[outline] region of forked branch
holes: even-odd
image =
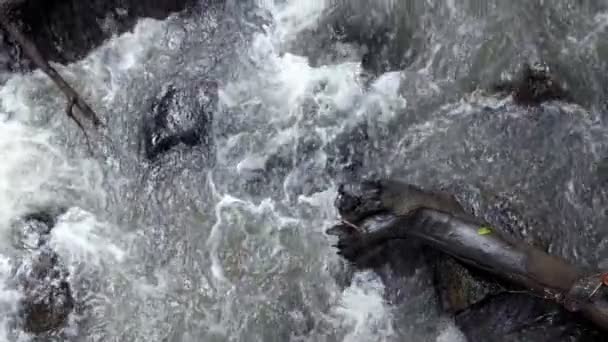
[[[74,106],[80,111],[82,118],[88,119],[93,123],[94,127],[103,126],[102,122],[93,110],[82,98],[48,62],[42,55],[34,43],[25,36],[0,8],[0,27],[7,31],[14,41],[18,43],[27,57],[55,83],[67,98],[68,102],[66,110],[66,114],[84,131],[81,120],[74,115],[73,110]]]

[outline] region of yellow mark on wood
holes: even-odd
[[[492,233],[492,229],[491,228],[486,226],[483,226],[479,228],[477,232],[478,232],[478,235],[487,235]]]

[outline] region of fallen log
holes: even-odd
[[[441,209],[443,200],[431,201],[433,194],[424,196],[421,190],[411,185],[394,181],[371,183],[352,189],[340,188],[336,204],[342,217],[348,218],[348,223],[342,223],[329,229],[326,233],[340,237],[336,246],[341,256],[354,263],[372,249],[377,249],[389,240],[416,238],[469,266],[492,274],[537,296],[556,302],[571,312],[578,312],[604,330],[608,330],[608,275],[583,269],[571,264],[564,259],[544,252],[512,237],[473,216]]]

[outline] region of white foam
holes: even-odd
[[[294,38],[296,34],[308,28],[314,27],[317,23],[320,16],[328,7],[332,1],[328,0],[292,1],[256,0],[258,5],[268,10],[274,19],[275,23],[273,35],[277,43],[285,42]]]
[[[255,112],[256,119],[275,129],[269,134],[264,134],[260,144],[243,152],[234,141],[229,140],[223,146],[227,152],[219,153],[230,157],[236,153],[241,158],[234,161],[239,172],[263,169],[266,157],[283,146],[291,147],[298,136],[314,132],[320,136],[324,144],[347,126],[367,119],[388,121],[407,105],[400,93],[401,73],[393,72],[382,75],[372,83],[368,89],[361,78],[362,68],[360,63],[348,62],[312,67],[307,58],[282,51],[282,47],[304,29],[313,27],[322,12],[327,8],[329,1],[309,2],[290,1],[280,3],[266,0],[265,4],[275,18],[275,24],[267,33],[257,35],[252,43],[250,54],[253,68],[250,76],[226,85],[222,90],[222,104],[237,111],[245,111],[253,103],[263,103],[265,111]],[[344,341],[380,341],[390,339],[394,334],[390,308],[384,301],[384,288],[379,278],[371,272],[357,274],[352,285],[342,293],[338,303],[332,310],[336,329],[345,332]],[[225,223],[221,212],[228,208],[240,207],[249,212],[259,212],[264,210],[264,204],[256,205],[224,194],[214,193],[219,200],[216,209],[216,222],[207,241],[212,258],[212,272],[218,284],[227,282],[227,276],[217,255],[222,245],[221,237],[225,232]],[[321,220],[335,217],[335,209],[331,203],[336,194],[334,188],[307,196],[298,196],[298,202],[314,208]],[[316,154],[306,167],[322,169],[326,163],[325,157]],[[292,181],[296,184],[301,177],[298,170],[292,170],[285,181],[285,187]],[[281,224],[289,224],[297,221],[275,216],[278,230]],[[306,112],[303,107],[311,101],[319,108],[313,113]],[[320,224],[312,228],[318,234],[325,228]],[[273,204],[267,203],[269,211],[276,215]],[[315,120],[313,129],[307,126],[308,120]],[[257,132],[241,132],[255,137]],[[310,119],[306,116],[315,114],[315,118]],[[246,140],[239,136],[239,141]]]
[[[275,131],[263,136],[263,144],[252,155],[248,150],[231,166],[242,172],[261,168],[267,154],[292,143],[294,135],[307,134],[302,106],[311,100],[321,108],[315,114],[313,130],[326,142],[342,130],[345,125],[368,119],[387,121],[407,104],[400,94],[401,74],[397,72],[382,75],[367,90],[360,78],[361,64],[352,62],[313,67],[306,58],[282,52],[283,45],[303,30],[314,26],[322,12],[327,9],[331,1],[260,1],[273,15],[276,23],[266,33],[257,35],[250,48],[253,69],[250,77],[236,81],[220,90],[221,102],[228,107],[245,107],[258,103],[264,103],[264,111],[256,119],[274,127]],[[0,220],[8,220],[24,210],[26,196],[57,196],[56,188],[69,183],[71,189],[85,189],[97,197],[104,197],[102,186],[86,180],[81,167],[64,157],[64,152],[51,143],[51,131],[27,126],[30,121],[51,117],[52,108],[62,116],[63,98],[39,72],[32,76],[14,76],[0,92],[3,109],[19,120],[0,125],[0,183]],[[131,256],[121,242],[132,238],[84,209],[74,207],[62,216],[52,233],[51,244],[69,265],[85,264],[90,267],[117,264],[109,271],[120,274],[128,289],[107,298],[97,298],[102,304],[95,309],[103,313],[117,311],[118,315],[138,314],[131,326],[145,328],[132,334],[154,340],[154,334],[164,334],[160,325],[169,324],[161,301],[171,282],[171,269],[155,271],[159,283],[155,286],[147,283],[138,275],[127,274],[132,270],[124,262]],[[146,19],[137,24],[132,32],[111,39],[81,62],[57,67],[77,88],[97,101],[93,103],[102,114],[119,116],[125,113],[114,113],[121,103],[131,104],[124,98],[126,87],[150,85],[132,81],[165,76],[159,69],[167,69],[168,57],[159,52],[182,47],[183,33],[176,32],[165,40],[167,26],[162,22]],[[229,308],[209,313],[221,316],[215,321],[210,318],[208,329],[223,334],[239,329],[237,320],[231,321],[230,311],[239,311],[235,297],[233,280],[223,266],[219,256],[226,227],[225,209],[242,210],[255,217],[270,215],[270,222],[263,221],[264,238],[274,239],[273,233],[299,221],[295,218],[277,213],[277,202],[268,199],[256,204],[216,190],[210,174],[210,187],[217,204],[215,208],[215,223],[208,235],[205,252],[210,256],[210,282],[222,293],[215,300]],[[358,273],[351,286],[344,291],[332,312],[337,322],[336,328],[346,332],[345,341],[383,341],[393,334],[392,319],[389,305],[383,302],[384,288],[379,278],[371,273]],[[330,190],[300,198],[301,202],[316,207],[321,219],[335,215],[331,202],[336,190]],[[100,322],[123,330],[125,322],[113,320]],[[234,136],[224,148],[237,148],[243,143]],[[0,300],[6,296],[10,305],[17,299],[0,291]],[[8,275],[2,273],[0,263],[0,288]],[[37,92],[44,93],[45,99],[35,102]],[[39,191],[49,184],[53,185],[49,192]],[[137,303],[121,303],[125,297]],[[314,156],[319,158],[319,165],[325,164],[322,156]],[[171,298],[171,306],[177,305],[176,298]],[[274,246],[279,246],[279,242],[269,241]],[[311,276],[304,281],[318,280]],[[319,263],[316,259],[303,262]],[[267,261],[252,259],[260,264]],[[422,126],[421,131],[433,128]],[[103,305],[112,308],[105,311]]]
[[[371,272],[361,272],[354,275],[352,285],[345,289],[338,305],[333,308],[333,313],[342,320],[342,325],[346,326],[348,332],[343,340],[344,342],[367,341],[382,341],[393,335],[393,331],[391,315],[383,299],[384,291],[384,286],[378,276]]]
[[[28,74],[13,75],[0,89],[0,196],[0,318],[0,342],[8,339],[8,329],[5,324],[17,302],[20,294],[5,287],[11,277],[7,259],[24,251],[13,251],[14,246],[10,245],[10,221],[38,206],[70,204],[101,208],[106,199],[102,183],[103,179],[100,166],[94,161],[69,156],[66,150],[57,142],[65,137],[57,131],[79,132],[72,122],[64,116],[65,99],[53,83],[40,70]],[[110,39],[82,60],[65,66],[57,64],[53,65],[90,103],[100,114],[104,114],[104,106],[111,107],[121,97],[133,73],[143,73],[144,64],[140,63],[157,44],[161,46],[165,42],[158,42],[158,37],[164,27],[163,22],[144,18],[132,31]],[[103,265],[120,264],[128,257],[127,252],[116,241],[127,242],[130,236],[124,233],[118,238],[114,226],[99,221],[93,213],[74,207],[62,216],[52,233],[51,244],[69,268],[84,267],[94,269]],[[117,266],[109,272],[118,272],[122,266]]]
[[[46,185],[58,182],[61,177],[58,173],[56,165],[65,165],[60,152],[49,143],[50,134],[42,130],[33,129],[15,121],[0,123],[0,166],[0,227],[6,227],[9,221],[15,213],[19,214],[25,210],[25,204],[30,200],[44,202],[43,197],[49,198],[50,193],[41,193],[40,190]]]
[[[94,215],[79,208],[72,208],[60,217],[55,227],[51,232],[51,238],[50,243],[53,249],[61,256],[63,261],[69,264],[76,263],[85,263],[91,266],[99,265],[110,262],[122,262],[125,258],[125,251],[117,245],[113,243],[110,234],[112,226],[98,222]]]
[[[462,331],[458,329],[458,328],[451,319],[450,321],[446,320],[443,324],[443,328],[440,333],[437,337],[436,342],[467,342],[468,340]]]
[[[324,144],[342,130],[361,121],[370,120],[387,122],[406,107],[407,103],[400,93],[401,76],[399,72],[385,73],[372,83],[370,89],[366,90],[361,78],[362,68],[360,63],[349,62],[315,67],[311,66],[307,58],[287,53],[280,54],[269,35],[257,35],[252,46],[252,55],[256,69],[252,71],[251,76],[226,85],[222,92],[222,104],[238,111],[247,111],[249,104],[263,102],[267,111],[254,113],[262,118],[257,119],[265,123],[264,129],[274,128],[273,134],[256,137],[255,132],[251,133],[252,137],[262,140],[260,152],[247,151],[237,163],[239,171],[261,169],[266,155],[270,155],[282,146],[293,144],[298,136],[309,134],[312,128],[323,140]],[[226,151],[241,148],[232,140],[228,140],[224,146]],[[307,112],[305,107],[312,102],[318,109],[313,113]],[[314,120],[314,128],[310,127],[310,120]],[[306,117],[313,114],[314,118]]]

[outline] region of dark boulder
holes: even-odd
[[[73,311],[75,304],[70,285],[68,281],[69,273],[60,260],[58,254],[48,245],[49,235],[56,222],[57,216],[63,212],[63,208],[53,210],[39,211],[28,214],[15,221],[14,226],[21,241],[20,246],[26,249],[26,254],[16,271],[17,286],[23,294],[20,304],[19,318],[24,331],[35,334],[40,334],[57,330],[65,325],[71,312]]]
[[[469,342],[487,341],[490,335],[492,341],[509,342],[565,341],[581,341],[589,342],[606,340],[602,332],[591,326],[588,322],[584,322],[574,314],[566,312],[555,303],[523,293],[503,293],[486,299],[473,305],[466,310],[456,315],[455,320],[458,327],[463,331]]]
[[[9,12],[10,18],[18,24],[26,35],[33,40],[41,52],[48,60],[61,63],[68,63],[81,59],[91,50],[100,45],[111,36],[131,30],[140,18],[146,18],[164,19],[170,14],[184,10],[198,3],[196,0],[92,0],[88,1],[70,0],[25,0],[23,1],[8,1],[12,4]],[[4,71],[25,71],[35,69],[29,60],[23,58],[20,48],[0,30],[0,74]]]
[[[540,63],[531,64],[525,63],[517,76],[512,80],[506,80],[493,85],[492,90],[496,92],[511,93],[515,102],[521,105],[538,105],[544,102],[555,100],[567,101],[572,102],[573,100],[564,83],[553,74],[547,65]]]
[[[153,160],[179,145],[190,147],[199,146],[210,158],[211,146],[213,142],[211,134],[213,116],[218,100],[218,88],[216,83],[212,81],[203,81],[197,86],[190,84],[183,87],[172,85],[165,87],[160,96],[153,100],[148,115],[143,115],[142,134],[144,154],[148,160]]]
[[[66,323],[69,315],[74,308],[74,299],[71,292],[71,287],[67,280],[68,272],[61,264],[56,253],[46,246],[35,252],[29,261],[30,263],[19,272],[20,282],[24,297],[21,301],[21,316],[23,320],[23,327],[24,331],[38,334],[63,327]]]

